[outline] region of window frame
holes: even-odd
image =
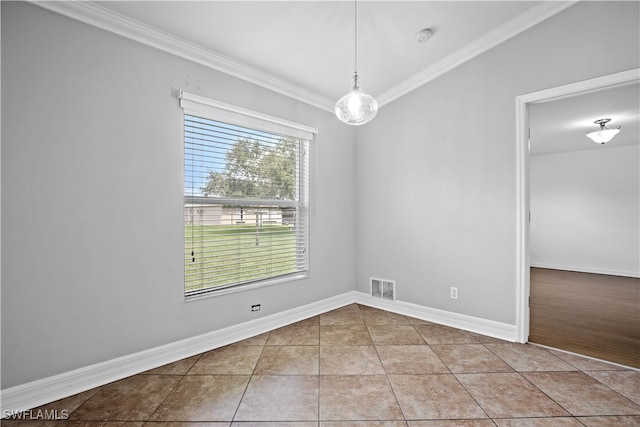
[[[294,138],[301,141],[302,147],[305,151],[305,173],[306,181],[303,186],[299,181],[299,202],[272,200],[273,205],[282,205],[295,206],[297,211],[305,213],[304,227],[296,227],[296,232],[304,234],[306,244],[303,259],[305,269],[281,276],[263,278],[248,282],[217,286],[211,286],[204,289],[188,292],[186,288],[186,275],[183,281],[183,290],[186,301],[228,294],[298,280],[309,276],[310,265],[309,254],[309,224],[310,212],[309,208],[310,176],[310,146],[318,129],[229,104],[184,91],[180,89],[178,98],[182,109],[183,125],[182,141],[185,145],[185,134],[184,123],[187,115],[229,124],[250,129]],[[195,200],[202,201],[202,199],[184,193],[184,181],[186,174],[184,162],[185,150],[183,145],[183,189],[182,204],[184,209],[187,203]],[[231,198],[217,198],[208,201],[213,205],[223,205],[228,202],[236,203],[239,199]],[[249,205],[253,203],[263,204],[268,200],[262,199],[240,199]],[[184,222],[183,217],[183,245],[185,241]]]

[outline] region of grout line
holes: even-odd
[[[640,372],[640,368],[637,368],[598,358],[569,351],[541,344],[530,342],[526,343],[528,344],[548,350],[552,350],[571,355],[591,360],[605,364],[613,365],[628,370],[632,370]],[[577,369],[582,370],[573,364],[561,358],[564,362],[569,364]]]
[[[167,400],[171,394],[175,391],[183,380],[186,375],[187,374],[183,374],[181,375],[177,375],[175,376],[180,376],[180,378],[166,395],[162,400],[158,406],[154,409],[144,421],[144,424],[148,422],[152,419],[154,415],[162,406]]]
[[[267,331],[267,336],[264,342],[261,346],[262,348],[260,354],[257,359],[252,371],[248,376],[249,376],[247,383],[243,392],[239,400],[236,408],[232,417],[231,418],[230,425],[232,425],[236,418],[238,414],[239,409],[253,378],[257,367],[264,352],[265,348],[271,333],[271,331]]]
[[[423,342],[422,344],[404,344],[408,346],[426,346],[446,368],[448,372],[438,373],[416,374],[409,373],[392,375],[405,375],[409,376],[424,375],[446,375],[453,376],[458,384],[463,388],[481,410],[487,418],[494,425],[498,425],[494,418],[490,417],[485,409],[459,379],[457,375],[492,374],[507,374],[511,375],[515,373],[523,380],[566,412],[566,415],[552,416],[537,416],[533,417],[515,416],[495,419],[516,419],[531,418],[537,419],[570,418],[575,420],[581,425],[586,425],[577,417],[586,418],[595,416],[585,416],[575,415],[526,377],[525,374],[545,373],[549,374],[562,372],[571,373],[580,373],[617,394],[632,403],[637,405],[634,401],[588,374],[588,370],[583,370],[550,351],[554,348],[533,344],[540,347],[549,355],[562,361],[575,370],[560,370],[550,371],[530,370],[518,370],[492,350],[490,343],[484,342],[474,336],[475,343],[462,343],[432,344],[436,346],[471,345],[481,345],[495,357],[511,369],[511,372],[466,372],[454,373],[429,343],[418,331],[417,325],[409,324],[413,331],[419,335]],[[189,374],[207,352],[199,353],[191,365],[181,374],[162,373],[158,374],[142,373],[132,376],[159,376],[163,377],[170,376],[178,377],[177,381],[164,397],[159,405],[143,420],[138,420],[150,424],[153,417],[188,376],[210,376],[214,375],[225,376],[238,376],[249,377],[230,421],[230,425],[236,421],[240,406],[246,396],[250,384],[256,374],[256,370],[265,352],[272,331],[267,331],[267,337],[261,347],[260,353],[250,374]],[[369,327],[386,326],[392,326],[396,324],[369,325],[365,320],[364,313],[360,306],[356,305],[360,319],[365,327],[370,340],[370,344],[354,346],[352,347],[373,347],[384,374],[388,386],[391,390],[403,418],[405,425],[409,422],[390,379],[390,375],[381,358],[378,347],[393,346],[398,344],[375,344]],[[321,352],[322,348],[321,341],[321,329],[320,315],[318,315],[317,332],[317,344],[309,345],[318,347],[317,394],[317,426],[319,427],[323,421],[321,417]],[[603,369],[594,370],[594,372],[637,372],[639,369],[622,367],[626,370],[614,369],[609,370]],[[76,411],[97,395],[101,387],[96,387],[96,391],[80,403],[70,414]],[[634,417],[639,414],[627,415],[596,415],[606,417]],[[575,355],[587,359],[594,359],[590,356]],[[283,344],[278,346],[297,346],[297,344]],[[353,374],[359,378],[368,374]],[[294,375],[311,376],[307,374],[287,374]],[[603,361],[612,365],[621,366],[614,363]],[[344,324],[337,324],[332,326],[344,326]],[[505,346],[514,344],[505,342]],[[565,353],[574,354],[562,350],[558,350]],[[270,374],[274,375],[288,375],[286,374]],[[339,376],[344,374],[330,374]],[[119,421],[116,419],[107,421]],[[271,422],[275,425],[279,422]],[[355,421],[366,421],[360,420],[351,420]],[[402,420],[392,420],[400,422]]]

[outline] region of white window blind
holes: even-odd
[[[218,102],[181,91],[180,102],[184,112],[184,222],[185,244],[185,296],[191,297],[235,287],[300,277],[307,274],[309,264],[308,237],[309,142],[313,137],[314,129]]]

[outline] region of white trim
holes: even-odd
[[[515,341],[515,326],[489,320],[399,301],[384,300],[380,298],[374,298],[364,292],[352,291],[285,311],[168,344],[74,370],[6,389],[1,391],[2,412],[27,410],[54,401],[136,374],[226,345],[243,340],[352,303],[358,303],[425,320],[509,341]]]
[[[516,98],[516,190],[517,194],[516,227],[516,284],[516,342],[524,343],[528,341],[530,323],[529,318],[530,273],[529,266],[529,213],[530,209],[529,202],[529,149],[528,112],[526,103],[521,102],[520,98]]]
[[[541,263],[530,263],[530,267],[557,270],[574,272],[616,276],[625,277],[640,278],[640,272],[636,271],[635,272],[603,269],[594,268],[579,266],[572,266],[560,265]]]
[[[577,1],[545,1],[521,14],[463,47],[423,70],[377,97],[378,104],[381,107],[393,101],[427,83],[448,72],[477,56],[500,44],[577,3]]]
[[[89,1],[54,1],[46,2],[30,0],[33,4],[42,8],[110,32],[204,66],[241,79],[321,109],[333,113],[335,101],[281,78],[225,56],[136,20]]]
[[[185,91],[180,89],[178,97],[185,114],[201,116],[221,121],[238,125],[242,125],[261,130],[294,137],[306,140],[313,140],[313,135],[318,133],[318,129],[313,127],[297,123],[244,108],[229,104],[191,93]]]
[[[197,336],[92,365],[6,389],[1,391],[2,414],[6,411],[20,411],[29,409],[73,395],[111,382],[226,345],[243,340],[292,323],[353,303],[355,298],[352,291],[343,294],[295,308]]]
[[[397,300],[393,301],[373,297],[365,293],[356,291],[354,295],[356,303],[378,308],[395,313],[460,329],[512,342],[515,341],[516,334],[515,325],[508,324],[462,314],[442,310]]]
[[[238,78],[332,113],[334,112],[335,101],[279,77],[225,56],[94,3],[86,1],[53,1],[47,2],[28,0],[42,8],[110,32]],[[546,1],[530,9],[406,80],[377,97],[379,107],[383,106],[421,86],[488,50],[575,4],[578,1]]]
[[[529,204],[529,175],[528,120],[528,104],[539,103],[609,87],[629,84],[640,80],[640,67],[630,70],[530,93],[516,97],[516,180],[517,225],[516,236],[516,342],[527,342],[529,331],[529,312],[528,308],[529,288],[529,224],[528,220]]]

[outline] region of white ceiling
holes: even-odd
[[[233,75],[330,111],[337,100],[349,89],[354,69],[354,0],[294,1],[148,1],[35,2],[40,6]],[[572,5],[576,1],[405,1],[357,0],[358,73],[364,90],[374,96],[382,106],[462,63]],[[593,121],[607,116],[612,119],[611,125],[623,127],[609,147],[639,143],[639,107],[640,93],[637,84],[533,105],[529,109],[532,128],[531,155],[587,149],[602,149],[584,136],[588,127],[595,128]],[[435,35],[423,45],[415,40],[416,31],[429,27]]]
[[[92,4],[156,29],[261,72],[282,79],[319,96],[332,104],[349,89],[354,69],[354,1],[105,1]],[[471,48],[479,48],[477,53],[501,41],[497,35],[510,37],[566,7],[573,2],[513,1],[361,1],[357,2],[358,70],[364,90],[377,98],[382,105],[412,88],[402,89],[424,72],[454,58],[462,52],[469,53]],[[421,45],[415,39],[416,32],[428,26],[435,32],[430,41]]]
[[[537,104],[529,105],[529,121],[531,130],[530,149],[530,155],[540,155],[583,150],[599,150],[628,145],[640,145],[640,84],[636,83],[596,91]],[[593,122],[603,118],[610,118],[611,122],[606,127],[621,127],[620,131],[609,143],[602,145],[595,143],[586,137],[587,129],[596,130],[599,126]]]

